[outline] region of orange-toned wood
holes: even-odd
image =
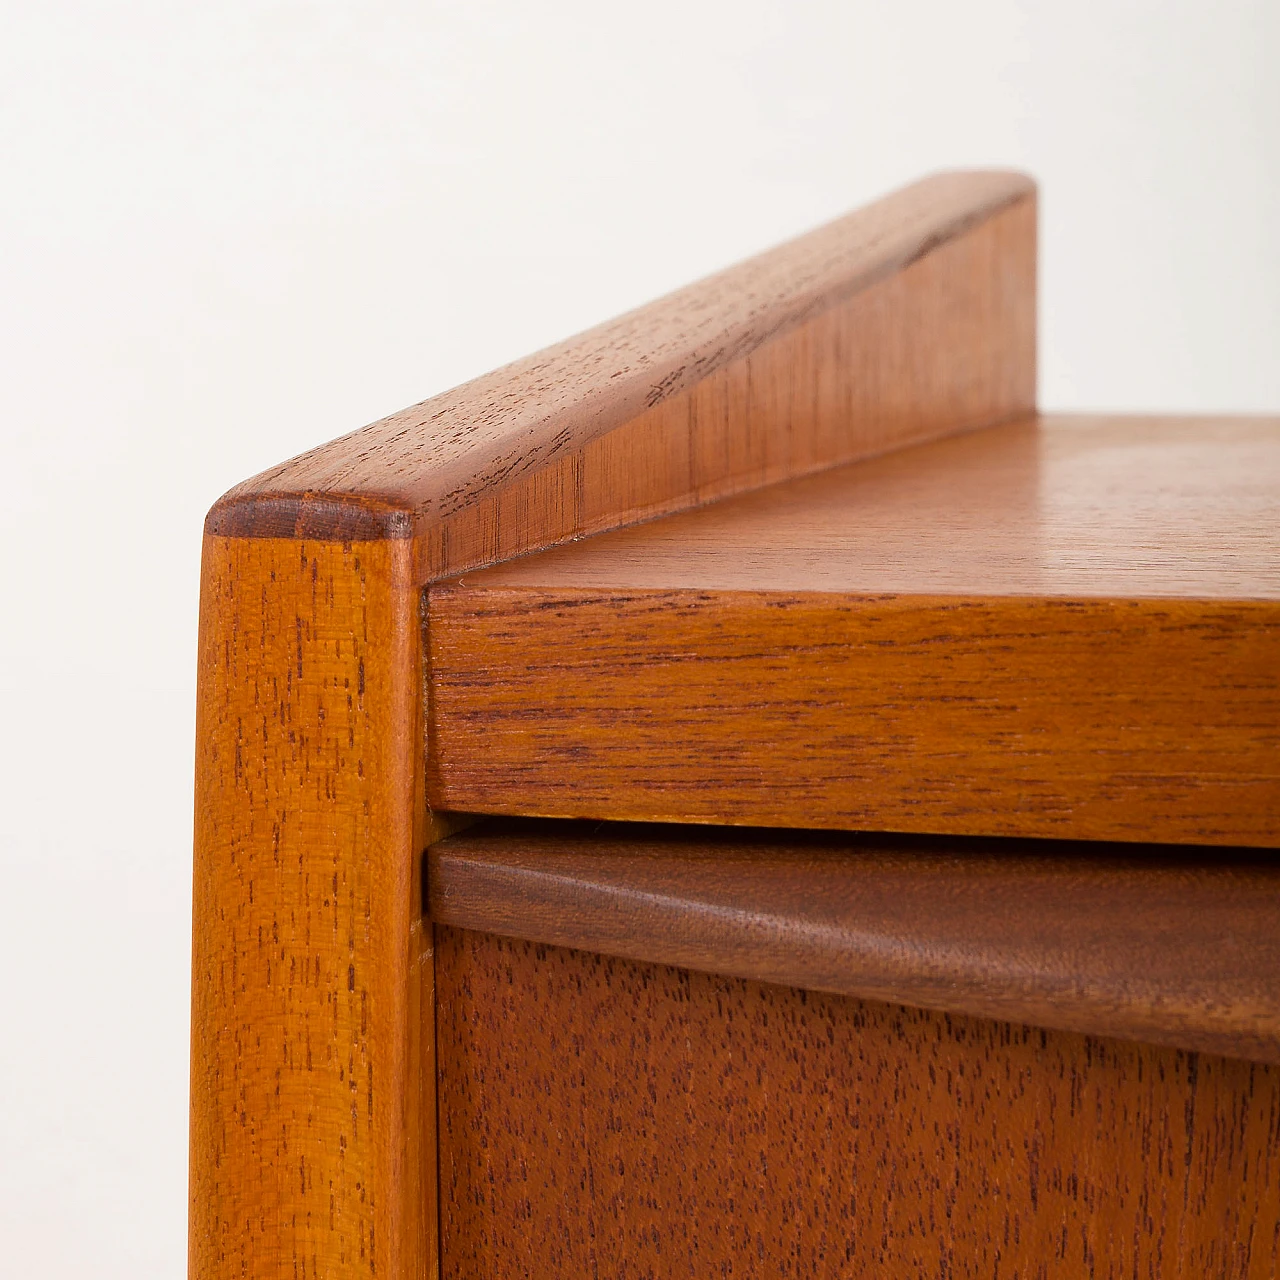
[[[1128,418],[1030,420],[931,444],[435,585],[430,589],[430,797],[441,807],[490,813],[1267,846],[1280,840],[1280,421]]]
[[[586,1275],[701,1279],[710,1275],[821,1277],[1143,1277],[1271,1280],[1280,1265],[1280,1068],[774,987],[441,928],[437,930],[438,1038],[440,1060],[442,1252],[445,1274],[530,1278]]]
[[[964,173],[929,178],[837,222],[600,327],[272,469],[232,490],[210,513],[205,529],[211,534],[412,539],[414,574],[422,582],[594,532],[917,441],[1006,419],[1034,407],[1036,218],[1034,186],[1020,175]]]
[[[198,1280],[432,1275],[436,1273],[432,954],[421,924],[419,852],[430,836],[422,796],[419,602],[404,542],[336,543],[212,537],[206,541],[203,569],[198,717],[193,977],[190,1272]]]
[[[428,858],[428,914],[438,924],[790,986],[1280,1063],[1280,864],[1268,854],[1159,848],[926,837],[848,836],[790,831],[494,820],[433,846]]]

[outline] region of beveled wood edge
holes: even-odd
[[[237,537],[280,537],[344,542],[409,538],[541,467],[624,424],[798,325],[909,265],[1012,205],[1035,196],[1035,183],[1020,172],[939,172],[833,222],[568,340],[311,450],[241,483],[216,502],[206,517],[206,534]]]
[[[544,820],[493,820],[427,850],[425,908],[433,923],[672,966],[865,999],[1280,1064],[1280,935],[1280,857],[1255,850],[1117,847],[1076,842],[885,836]]]

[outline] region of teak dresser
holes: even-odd
[[[190,1256],[192,1280],[417,1280],[421,1277],[1276,1277],[1280,1260],[1280,420],[1036,414],[1036,189],[1015,173],[933,176],[848,217],[571,340],[285,463],[233,489],[208,514],[202,584],[195,865]]]

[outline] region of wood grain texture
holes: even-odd
[[[460,1276],[761,1277],[1060,1277],[1267,1280],[1280,1270],[1280,1074],[1275,1067],[876,1004],[439,928],[437,944],[441,1116],[441,1225],[444,1272]]]
[[[856,458],[1028,412],[1035,405],[1035,187],[1019,174],[939,174],[810,234],[596,329],[295,459],[233,489],[209,514],[206,531],[224,535],[328,538],[409,538],[419,582]]]
[[[212,537],[205,545],[201,617],[193,947],[190,1275],[196,1280],[435,1275],[438,1256],[433,1213],[435,1172],[431,949],[421,921],[419,852],[431,835],[422,798],[419,603],[404,542],[348,544]]]
[[[428,856],[428,913],[437,924],[788,986],[1280,1063],[1280,866],[1272,857],[1058,843],[809,834],[797,832],[494,820],[434,846]]]
[[[1275,421],[1140,421],[1115,419],[1014,424],[918,448],[430,587],[430,797],[440,808],[525,815],[1261,846],[1280,844],[1280,430]]]

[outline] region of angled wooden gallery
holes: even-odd
[[[938,175],[722,274],[277,467],[233,489],[207,516],[201,608],[193,992],[191,1271],[192,1280],[416,1280],[420,1277],[1274,1277],[1280,1269],[1280,571],[1280,420],[1036,414],[1036,189],[1018,174]]]

